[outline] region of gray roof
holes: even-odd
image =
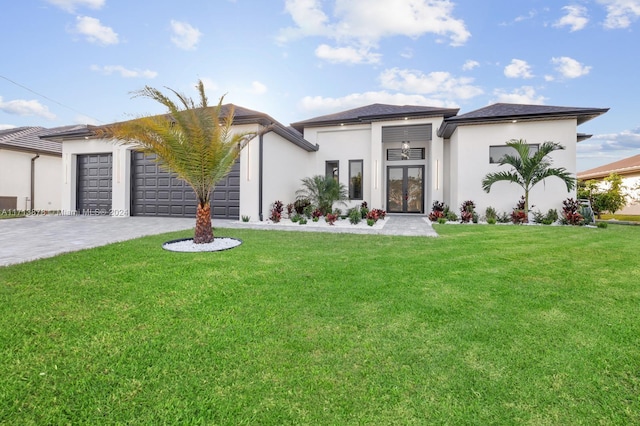
[[[438,131],[438,136],[446,138],[450,138],[458,125],[467,124],[474,124],[507,121],[508,120],[533,120],[546,119],[565,118],[576,117],[578,126],[583,123],[607,112],[610,108],[589,108],[520,104],[498,103],[486,107],[475,110],[465,114],[446,118]]]
[[[19,127],[0,131],[0,148],[5,149],[32,153],[37,154],[44,154],[57,156],[61,156],[62,152],[62,145],[58,142],[40,139],[40,136],[49,132],[54,129],[48,129],[41,127]]]
[[[456,109],[411,105],[400,106],[376,103],[366,106],[336,113],[317,117],[299,122],[292,123],[292,127],[302,132],[305,127],[327,126],[341,124],[370,123],[374,121],[398,119],[409,117],[414,118],[433,117],[437,116],[448,117],[454,116],[460,110]]]
[[[270,130],[303,149],[310,151],[318,151],[318,146],[311,143],[304,139],[301,133],[290,127],[286,127],[268,115],[264,113],[239,106],[231,104],[224,104],[221,109],[221,115],[224,117],[232,106],[234,109],[234,124],[259,124],[266,127]],[[77,126],[63,131],[51,132],[42,136],[47,139],[60,142],[64,140],[91,137],[95,134],[96,126]],[[170,118],[170,113],[165,115]]]

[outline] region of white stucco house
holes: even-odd
[[[62,147],[60,143],[41,139],[38,137],[51,131],[41,127],[18,127],[0,131],[0,211],[5,210],[60,210],[61,206],[62,183]]]
[[[589,137],[576,131],[579,125],[609,111],[605,108],[583,108],[510,104],[495,104],[458,116],[458,109],[417,106],[401,106],[374,104],[298,122],[286,127],[266,114],[236,106],[234,125],[239,131],[260,131],[269,126],[269,131],[251,141],[242,152],[235,168],[215,189],[212,199],[212,217],[237,219],[242,216],[250,216],[252,220],[267,220],[272,202],[279,200],[286,204],[294,201],[301,179],[319,174],[333,176],[349,188],[351,207],[367,201],[371,208],[381,208],[390,213],[427,214],[434,201],[443,201],[456,211],[465,199],[475,201],[479,213],[489,206],[509,213],[523,193],[517,185],[497,182],[489,195],[482,190],[481,181],[486,174],[501,169],[497,162],[505,152],[505,143],[511,139],[524,139],[534,147],[545,141],[555,141],[567,148],[553,153],[554,166],[564,168],[576,175],[576,143]],[[196,207],[192,191],[156,165],[154,161],[135,150],[135,145],[119,145],[95,138],[92,126],[51,133],[42,138],[62,143],[62,209],[71,211],[104,212],[115,216],[128,215],[194,216]],[[542,211],[552,208],[560,209],[565,198],[576,195],[568,192],[563,182],[549,179],[532,190],[530,202]]]
[[[613,173],[617,174],[622,178],[622,182],[627,196],[627,204],[616,214],[627,215],[640,215],[640,154],[577,173],[578,179],[584,181],[593,180],[600,181],[602,185],[606,185],[604,179]]]

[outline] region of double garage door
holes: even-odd
[[[191,188],[172,174],[159,167],[152,156],[132,151],[132,163],[131,214],[137,216],[154,216],[195,217],[197,206],[195,194]],[[107,154],[78,155],[78,186],[77,207],[80,212],[110,214],[112,203],[112,154]],[[237,161],[230,173],[217,184],[211,198],[212,217],[220,219],[239,219],[240,167]]]

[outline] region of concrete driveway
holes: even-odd
[[[116,242],[128,240],[144,236],[189,229],[193,229],[195,225],[195,218],[126,217],[94,216],[33,216],[24,218],[0,220],[0,267],[52,256],[62,253],[100,246]]]

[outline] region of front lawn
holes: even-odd
[[[611,225],[606,229],[539,226],[436,226],[440,238],[405,237],[223,229],[216,234],[243,239],[241,247],[218,253],[175,253],[161,250],[162,241],[192,235],[184,232],[154,236],[0,269],[0,424],[245,424],[249,425],[318,424],[640,424],[640,228]]]

